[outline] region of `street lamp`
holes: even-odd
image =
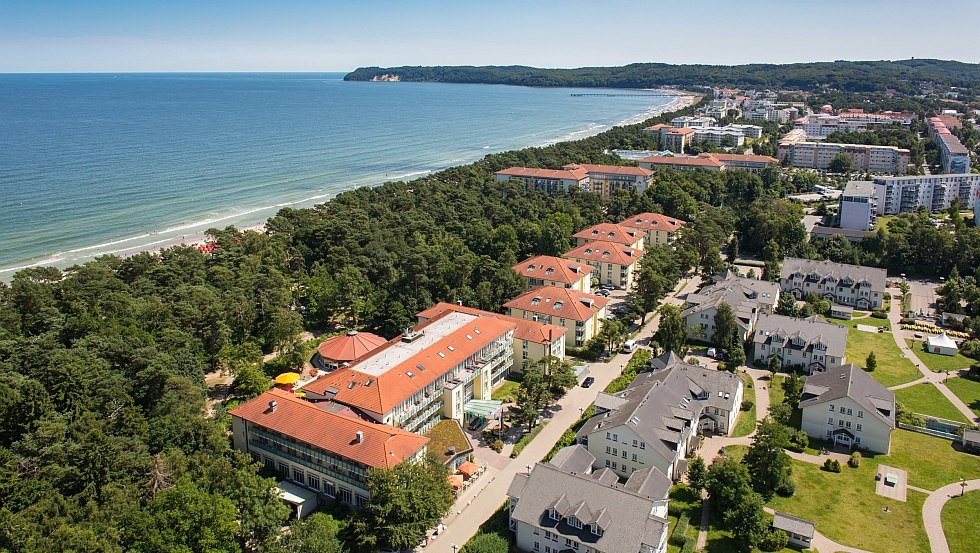
[[[451,546],[453,550],[453,553],[457,553],[459,548],[459,546],[454,543],[452,543]]]
[[[530,474],[532,467],[531,465],[526,465],[527,473]]]
[[[962,476],[960,479],[961,492],[960,497],[963,497],[967,484],[964,478]]]

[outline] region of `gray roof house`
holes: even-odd
[[[851,448],[857,447],[880,453],[888,453],[890,446],[890,433],[896,426],[896,402],[894,393],[885,388],[858,366],[852,364],[830,367],[824,372],[814,374],[806,379],[800,404],[803,413],[801,427],[809,436]]]
[[[692,339],[710,340],[714,333],[714,316],[719,306],[723,303],[729,304],[733,310],[740,329],[740,338],[744,340],[750,335],[759,313],[771,313],[780,297],[779,285],[771,282],[737,276],[729,270],[712,278],[713,283],[706,286],[696,292],[688,294],[686,298],[686,306],[682,313],[688,332],[688,337]]]
[[[809,373],[824,371],[829,366],[844,364],[848,327],[829,323],[817,315],[807,318],[796,318],[773,314],[761,314],[758,319],[753,337],[753,360],[758,364],[766,365],[772,357],[778,357],[781,367],[800,368]]]
[[[810,292],[833,302],[865,310],[876,309],[882,307],[886,283],[886,271],[883,269],[823,261],[810,260],[788,257],[783,260],[780,276],[780,286],[783,291],[792,293],[797,299],[804,299]]]
[[[563,551],[615,553],[665,553],[667,545],[667,503],[671,480],[654,468],[635,471],[623,485],[614,473],[605,469],[592,472],[593,458],[583,446],[573,445],[560,450],[551,461],[538,463],[527,473],[518,473],[508,489],[510,529],[515,532],[518,550],[544,553],[549,549],[554,552]]]
[[[815,526],[813,522],[781,512],[775,511],[772,526],[775,529],[784,531],[788,536],[790,544],[803,548],[809,548],[815,531]]]
[[[742,402],[743,384],[738,375],[686,364],[671,352],[651,361],[652,372],[639,374],[626,389],[615,394],[600,393],[595,402],[597,414],[586,422],[577,435],[577,443],[585,445],[596,460],[596,466],[609,469],[626,478],[635,471],[651,467],[657,468],[669,477],[679,477],[681,463],[690,450],[692,438],[699,432],[716,432],[727,435],[734,426]]]

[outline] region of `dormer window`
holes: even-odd
[[[599,525],[594,523],[590,525],[592,534],[602,537],[603,532],[602,528],[598,526]]]
[[[582,524],[581,521],[574,516],[571,516],[567,518],[567,523],[571,526],[575,528],[580,529],[582,528]]]
[[[557,521],[560,519],[559,513],[554,508],[550,508],[552,509],[549,509],[549,516],[552,520]]]

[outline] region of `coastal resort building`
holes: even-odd
[[[716,330],[714,320],[718,308],[724,303],[728,303],[735,315],[739,330],[739,337],[743,342],[751,336],[760,314],[773,312],[780,296],[778,284],[752,278],[740,277],[729,271],[727,271],[713,278],[713,282],[703,287],[699,291],[688,294],[686,298],[686,306],[682,313],[689,339],[701,342],[710,342]]]
[[[584,170],[588,177],[588,190],[606,197],[618,191],[623,190],[643,194],[652,181],[653,171],[635,166],[625,166],[586,164],[573,164],[563,167],[567,170]]]
[[[710,156],[724,164],[726,170],[740,170],[755,173],[760,173],[766,169],[779,166],[779,160],[773,157],[768,156],[739,154],[719,153],[711,153]]]
[[[530,287],[541,286],[553,286],[567,288],[590,294],[594,271],[592,265],[582,262],[551,256],[540,255],[528,259],[512,267],[515,272],[525,279]]]
[[[641,372],[625,390],[614,394],[600,393],[595,401],[596,415],[589,419],[576,435],[577,443],[586,447],[599,466],[609,469],[623,479],[640,470],[654,468],[676,481],[684,474],[686,456],[697,447],[699,432],[728,435],[734,426],[739,412],[743,395],[743,382],[737,374],[686,364],[672,352],[651,360],[652,372]]]
[[[583,244],[565,253],[561,256],[577,263],[589,265],[595,268],[600,284],[613,286],[620,289],[631,290],[633,285],[634,277],[638,270],[638,263],[644,252],[622,244],[600,241],[594,241]]]
[[[592,242],[598,241],[607,242],[628,246],[636,250],[643,250],[643,246],[646,236],[644,231],[611,223],[601,223],[586,228],[574,234],[575,245],[580,246]]]
[[[527,188],[550,193],[575,189],[594,192],[606,197],[619,190],[625,190],[642,194],[652,181],[652,171],[640,167],[590,164],[569,164],[559,170],[522,167],[512,167],[495,173],[495,180],[499,182],[516,181],[524,184]]]
[[[658,147],[663,150],[668,150],[675,153],[683,153],[686,146],[690,144],[693,138],[696,129],[689,127],[677,128],[664,124],[659,124],[643,129],[648,134],[658,139]]]
[[[526,364],[533,363],[548,356],[552,356],[560,360],[565,360],[565,343],[567,331],[566,327],[526,318],[518,318],[444,302],[440,302],[417,314],[418,322],[422,324],[448,311],[466,313],[474,316],[495,318],[513,323],[516,327],[514,333],[514,350],[512,371],[522,373]]]
[[[667,505],[671,481],[655,468],[647,467],[634,471],[621,485],[619,476],[607,468],[593,469],[594,457],[581,446],[573,445],[559,450],[551,461],[537,463],[525,473],[516,474],[508,490],[508,518],[510,530],[515,533],[517,550],[538,553],[552,552],[607,553],[666,553],[668,532]]]
[[[607,305],[610,301],[605,297],[588,294],[565,288],[542,286],[531,290],[504,304],[507,314],[513,317],[561,326],[567,329],[566,342],[580,348],[600,330],[600,322],[605,319]]]
[[[309,505],[302,489],[354,506],[362,506],[370,497],[367,485],[367,472],[373,468],[391,468],[404,461],[415,462],[424,457],[429,439],[391,426],[366,421],[351,409],[336,403],[314,404],[282,390],[273,389],[228,411],[232,418],[232,436],[234,448],[249,455],[256,461],[278,472],[281,478],[303,488],[297,491],[289,486],[279,487],[291,497],[283,496],[284,501],[294,505],[294,513],[301,516],[303,512],[296,512],[295,504]]]
[[[358,359],[383,346],[388,341],[383,338],[371,333],[352,330],[346,333],[328,338],[319,344],[313,360],[314,365],[321,369],[332,370]]]
[[[767,366],[772,358],[778,358],[780,367],[798,369],[809,374],[825,371],[828,366],[836,366],[844,363],[847,337],[847,327],[830,323],[816,315],[804,319],[764,313],[758,316],[753,337],[753,360],[758,365]]]
[[[948,336],[945,332],[938,335],[929,336],[925,341],[925,347],[928,352],[941,355],[954,356],[958,353],[958,347],[955,341]]]
[[[551,194],[559,192],[566,192],[573,189],[588,190],[588,175],[583,169],[569,170],[564,169],[560,170],[519,167],[512,167],[495,173],[496,182],[520,182],[528,189],[540,191]]]
[[[811,292],[824,299],[860,310],[874,310],[882,307],[886,284],[886,271],[882,269],[824,261],[820,261],[786,257],[783,262],[780,275],[780,286],[782,291],[792,293],[797,300],[802,300]]]
[[[710,171],[719,171],[725,168],[725,164],[714,158],[706,156],[661,156],[657,155],[643,158],[638,161],[639,166],[645,168],[655,171],[659,169],[670,169],[680,171],[705,170]]]
[[[879,383],[861,368],[851,363],[829,368],[823,372],[813,374],[806,379],[800,404],[802,415],[801,429],[810,437],[850,448],[860,448],[879,453],[888,454],[890,447],[890,433],[896,426],[896,404],[895,395]]]
[[[412,328],[350,365],[325,374],[301,388],[309,401],[330,402],[350,408],[361,417],[416,433],[423,434],[441,420],[446,418],[464,421],[468,412],[473,412],[491,400],[492,388],[500,383],[513,366],[515,322],[454,311],[446,311]]]
[[[685,223],[681,220],[661,214],[646,212],[625,219],[618,224],[622,227],[631,228],[646,232],[646,236],[643,249],[647,250],[656,246],[672,246],[676,240],[679,232]]]

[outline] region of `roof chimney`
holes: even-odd
[[[361,443],[363,440],[363,432],[359,430],[356,433],[356,437],[355,439],[356,443]]]
[[[268,402],[268,404],[270,412],[275,412],[277,407],[277,402],[274,400]]]

